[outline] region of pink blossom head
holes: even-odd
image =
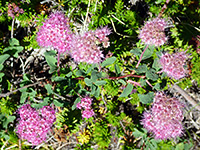
[[[141,29],[139,34],[139,38],[140,38],[142,42],[148,45],[152,45],[159,46],[163,45],[167,40],[167,36],[166,38],[165,33],[164,31],[167,25],[166,21],[165,20],[165,19],[158,18],[154,18],[154,19],[147,21],[143,27]]]
[[[88,31],[82,34],[74,35],[71,45],[72,45],[71,52],[71,56],[74,60],[75,61],[79,63],[80,62],[85,62],[91,64],[93,64],[101,62],[102,58],[104,57],[102,51],[101,52],[101,47],[107,48],[109,45],[109,38],[107,37],[110,33],[110,30],[106,27],[102,28],[100,28],[94,31]],[[102,46],[100,45],[101,43],[102,45]]]
[[[15,3],[11,3],[13,4],[8,4],[8,9],[7,13],[8,11],[8,16],[12,17],[13,19],[17,16],[19,16],[19,14],[23,14],[24,12],[24,10],[23,9],[18,7]]]
[[[83,118],[87,118],[87,119],[93,116],[94,116],[94,112],[93,109],[86,109],[82,111],[82,116]]]
[[[79,109],[82,109],[82,116],[83,118],[87,118],[87,119],[93,116],[94,114],[94,112],[91,106],[92,105],[92,101],[93,99],[88,96],[87,96],[83,98],[82,97],[81,102],[77,103],[76,107]]]
[[[35,110],[37,109],[31,107],[30,104],[27,104],[18,109],[19,117],[19,121],[16,127],[16,132],[21,139],[24,139],[31,143],[33,144],[31,145],[38,145],[46,140],[46,138],[47,134],[52,126],[54,121],[55,121],[55,111],[49,106],[45,106],[39,110]]]
[[[55,12],[50,15],[48,19],[43,22],[43,24],[39,30],[37,34],[37,41],[39,45],[39,46],[46,47],[51,47],[55,49],[60,53],[64,53],[66,52],[68,53],[70,49],[71,48],[70,43],[72,36],[72,34],[69,28],[69,21],[67,17],[65,17],[64,13],[60,12]]]
[[[160,92],[159,94],[158,92],[154,98],[153,106],[149,112],[144,112],[143,116],[142,123],[144,126],[148,131],[153,133],[155,137],[155,139],[160,139],[164,140],[166,139],[175,138],[181,135],[183,131],[183,127],[181,122],[182,122],[184,118],[182,110],[183,108],[183,104],[180,103],[175,97],[171,98],[167,97],[164,93]]]
[[[177,52],[179,53],[170,54],[166,53],[162,55],[160,59],[160,63],[162,67],[162,71],[166,73],[168,76],[173,78],[177,80],[182,78],[185,77],[185,76],[187,72],[188,71],[184,68],[185,62],[188,56],[187,57],[186,52]]]

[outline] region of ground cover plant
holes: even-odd
[[[0,143],[1,149],[47,149],[51,150],[72,149],[123,149],[160,150],[167,149],[182,150],[199,149],[200,110],[199,101],[200,69],[199,65],[200,45],[200,16],[200,2],[196,0],[155,0],[64,0],[24,0],[20,1],[14,0],[7,1],[1,0],[0,5],[0,118]]]

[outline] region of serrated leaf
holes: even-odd
[[[160,91],[160,83],[156,83],[156,84],[153,88],[157,90],[158,91]]]
[[[138,67],[135,71],[139,74],[141,73],[145,73],[147,70],[147,65],[145,64],[146,65],[142,65]]]
[[[111,58],[108,58],[104,61],[102,62],[101,67],[103,67],[113,64],[116,60],[118,58],[114,57],[109,57]]]
[[[3,64],[5,61],[6,60],[11,56],[8,54],[3,54],[5,55],[1,55],[0,58],[0,64]]]
[[[63,107],[64,103],[62,103],[57,100],[53,100],[53,103],[56,105],[54,106]]]
[[[16,46],[14,45],[18,46],[19,45],[19,41],[15,38],[11,38],[10,40],[9,38],[9,42],[10,46]]]
[[[150,46],[150,44],[144,53],[143,58],[142,56],[142,60],[143,60],[147,59],[151,57],[154,51],[154,46]]]
[[[98,86],[95,91],[94,95],[96,98],[99,97],[100,93],[100,88]]]
[[[136,48],[130,51],[130,52],[137,56],[140,56],[142,52],[143,51],[139,48]]]
[[[98,78],[97,74],[99,73],[95,70],[93,70],[91,74],[91,80],[92,82],[96,82],[96,81]]]
[[[158,75],[157,75],[155,70],[151,68],[151,69],[146,71],[146,76],[147,78],[153,80],[151,81],[156,81],[158,79]]]
[[[76,76],[84,76],[85,74],[86,73],[82,70],[77,70],[76,72]]]
[[[76,101],[75,99],[74,103],[72,107],[72,110],[76,109],[77,102],[78,104],[81,100],[79,96],[77,99],[76,97]]]
[[[55,51],[49,51],[44,53],[45,57],[45,58],[47,62],[50,67],[49,73],[51,74],[52,73],[57,69],[56,61],[57,63],[57,61],[55,57]]]
[[[159,59],[157,58],[155,58],[152,66],[156,71],[160,71],[158,70],[162,67],[161,66],[159,62]]]
[[[46,84],[45,87],[47,91],[48,94],[52,94],[53,93],[52,86],[50,84]]]
[[[94,82],[95,85],[100,86],[106,84],[107,82],[103,80],[99,81]]]
[[[96,91],[97,87],[93,84],[91,88],[91,94],[94,95]]]
[[[85,78],[84,81],[85,82],[87,86],[92,86],[92,82],[89,78]]]
[[[153,102],[154,94],[153,92],[149,92],[148,94],[138,94],[138,96],[140,100],[140,102],[142,102],[144,104],[152,103]]]
[[[16,119],[16,117],[14,116],[7,116],[6,119],[6,121],[3,121],[3,128],[7,128],[8,124]]]
[[[126,97],[131,93],[133,89],[133,85],[129,83],[128,84],[125,89],[124,89],[122,93],[119,97]]]

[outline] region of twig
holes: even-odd
[[[78,144],[75,142],[68,142],[70,143],[66,143],[56,149],[56,150],[60,150],[62,148],[67,145],[74,144]]]
[[[167,8],[167,4],[171,1],[170,0],[166,0],[166,1],[161,10],[158,16],[159,17],[161,17],[164,12]]]
[[[137,69],[141,61],[144,54],[148,47],[148,45],[146,45],[146,46],[140,57],[138,62],[136,66]]]
[[[187,94],[183,89],[178,86],[178,85],[175,84],[171,87],[173,88],[178,92],[191,104],[193,105],[191,106],[195,106],[193,107],[200,111],[200,104],[195,101],[192,97],[189,97],[191,96]]]
[[[16,92],[25,88],[26,88],[39,84],[41,82],[35,82],[37,83],[30,84],[23,87],[17,89],[13,91],[6,93],[2,93],[1,92],[0,97],[6,97]]]
[[[112,14],[111,16],[121,23],[121,24],[126,25],[126,24],[116,17]]]
[[[126,37],[131,38],[133,36],[124,35],[117,32],[113,21],[111,17],[110,20],[112,24],[114,32],[119,35],[123,37]]]
[[[11,34],[11,38],[13,38],[14,30],[14,25],[15,19],[13,19],[12,22]]]
[[[88,4],[87,11],[84,23],[84,26],[83,30],[85,31],[87,20],[90,6],[90,0],[89,0]]]

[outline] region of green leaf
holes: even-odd
[[[147,78],[153,80],[151,81],[156,81],[158,79],[158,75],[157,75],[155,70],[151,68],[149,69],[151,70],[147,70],[146,75]]]
[[[81,70],[77,70],[76,72],[76,76],[84,76],[85,74],[85,72],[84,71],[80,69]]]
[[[19,41],[15,38],[11,38],[10,40],[9,38],[9,42],[10,46],[16,46],[14,45],[18,46],[19,45]]]
[[[140,100],[140,102],[142,102],[144,104],[152,103],[153,102],[154,94],[153,92],[149,92],[148,94],[138,94],[138,96]]]
[[[156,84],[153,88],[157,90],[158,91],[160,91],[161,90],[160,83],[156,83]]]
[[[109,57],[111,58],[108,58],[104,61],[102,62],[101,67],[103,67],[113,64],[116,60],[118,58],[114,57]]]
[[[98,86],[95,91],[94,95],[96,98],[99,97],[100,93],[100,88]]]
[[[92,83],[91,90],[91,94],[94,95],[96,91],[97,87],[98,86],[96,86],[93,84]]]
[[[136,128],[134,128],[134,130],[132,134],[133,134],[133,136],[137,138],[142,137],[146,134],[144,131],[140,131]]]
[[[53,100],[53,103],[56,105],[54,106],[63,107],[64,103],[62,103],[57,100]]]
[[[87,86],[92,86],[92,82],[89,78],[85,78],[84,81],[85,82]]]
[[[97,74],[99,73],[95,70],[93,70],[91,74],[91,80],[92,82],[96,82],[96,81],[98,78]]]
[[[4,65],[2,64],[0,64],[0,71],[3,69]]]
[[[14,116],[6,116],[6,121],[3,122],[3,128],[7,128],[8,124],[16,119],[16,117]]]
[[[4,73],[0,73],[0,82],[2,82],[2,78],[5,74]]]
[[[114,64],[116,65],[113,67],[115,67],[115,71],[118,76],[121,72],[118,64]]]
[[[59,82],[63,81],[63,82],[67,80],[65,77],[55,76],[57,77],[53,77],[52,80],[54,82]]]
[[[79,96],[78,99],[77,97],[72,107],[72,110],[76,109],[77,102],[78,104],[81,100]]]
[[[147,59],[151,57],[154,51],[154,47],[156,46],[151,46],[149,45],[144,54],[142,58],[142,60],[143,60]]]
[[[94,82],[94,84],[98,86],[106,84],[107,82],[103,80],[99,81]]]
[[[0,58],[0,64],[3,64],[5,60],[6,60],[11,56],[8,54],[3,54],[5,55],[1,55]]]
[[[179,143],[178,146],[177,144],[175,150],[184,150],[184,144],[183,143]]]
[[[47,91],[48,94],[52,94],[53,93],[52,86],[53,85],[47,84],[46,83],[45,87]]]
[[[146,65],[142,65],[137,68],[136,71],[138,74],[145,73],[147,70],[147,65],[145,64]]]
[[[155,58],[152,66],[156,71],[160,71],[158,70],[162,67],[161,66],[159,62],[159,59],[157,58]]]
[[[142,59],[143,60],[147,59],[151,57],[154,51],[154,46],[152,46],[148,45],[148,47],[144,53]],[[137,56],[141,56],[141,55],[145,48],[142,50],[138,48],[136,48],[130,51],[130,52],[135,54]]]
[[[26,92],[22,92],[20,99],[20,103],[23,104],[26,100],[28,96],[28,93]]]
[[[119,97],[126,97],[131,93],[133,89],[133,85],[129,83],[128,84],[125,89],[124,89],[122,93]]]
[[[57,61],[55,57],[56,54],[55,51],[51,50],[53,51],[48,51],[44,53],[45,57],[45,58],[47,62],[50,67],[49,73],[51,74],[52,73],[57,69],[56,61],[57,63]]]

